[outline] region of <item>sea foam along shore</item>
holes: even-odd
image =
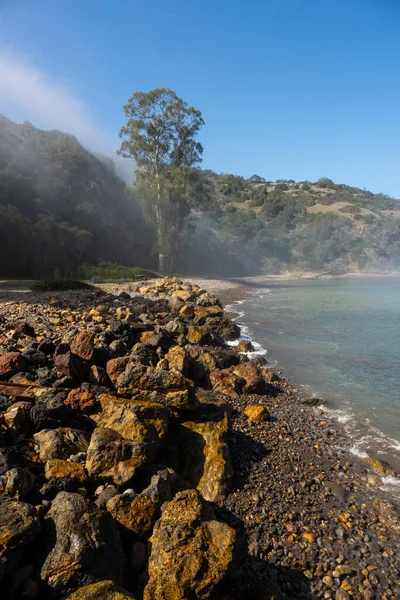
[[[232,314],[232,319],[240,326],[241,334],[239,339],[227,343],[235,348],[241,339],[251,341],[254,350],[246,352],[249,359],[263,357],[269,367],[284,369],[284,365],[278,365],[277,361],[268,354],[268,350],[257,341],[256,336],[249,328],[246,322],[246,315],[245,311],[246,301],[249,297],[263,298],[267,294],[273,292],[274,287],[271,283],[277,284],[284,279],[297,280],[294,276],[280,276],[268,278],[271,287],[257,287],[264,284],[268,285],[266,277],[256,277],[248,279],[236,280],[234,286],[231,281],[215,280],[210,281],[212,290],[222,299],[226,311]],[[359,424],[357,415],[345,409],[331,406],[325,399],[319,408],[329,420],[338,422],[341,426],[340,435],[343,450],[364,461],[373,461],[378,464],[379,460],[376,452],[365,450],[374,447],[379,449],[379,454],[389,455],[392,449],[399,450],[399,441],[390,438],[377,429],[369,425],[367,431]],[[389,498],[399,504],[400,484],[400,473],[387,467],[385,473],[381,471],[380,489],[387,494]],[[306,383],[294,382],[297,393],[304,397],[306,393]],[[366,274],[348,274],[348,276],[360,277],[367,276]],[[209,281],[204,281],[205,288]]]

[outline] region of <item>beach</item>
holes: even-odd
[[[217,572],[221,582],[208,597],[218,600],[240,600],[247,596],[260,600],[331,599],[397,600],[400,596],[399,571],[400,512],[380,488],[386,467],[378,461],[368,463],[346,452],[343,427],[327,416],[317,399],[306,398],[297,385],[254,360],[247,360],[245,352],[253,351],[247,340],[239,355],[233,344],[238,334],[232,304],[246,297],[249,289],[266,287],[265,278],[229,281],[211,280],[158,280],[115,286],[113,293],[94,291],[33,294],[3,293],[1,309],[3,347],[14,355],[31,343],[31,380],[17,373],[2,390],[35,405],[34,419],[43,425],[60,428],[66,424],[55,411],[40,404],[43,386],[57,396],[57,410],[68,401],[69,418],[78,423],[80,411],[88,410],[98,436],[107,425],[127,436],[126,417],[121,419],[120,402],[129,407],[136,387],[144,388],[138,400],[142,411],[144,395],[166,404],[155,422],[172,421],[158,464],[166,464],[190,479],[201,464],[202,451],[214,467],[192,481],[208,501],[213,520],[236,532],[236,544],[223,551],[232,557],[228,572],[220,555]],[[75,497],[82,493],[87,503],[95,502],[110,488],[104,505],[109,511],[125,494],[149,495],[162,515],[166,509],[152,487],[147,489],[140,478],[127,490],[129,478],[120,479],[128,466],[111,467],[102,484],[102,463],[97,466],[96,457],[105,447],[95,444],[93,433],[89,448],[81,453],[76,470],[81,478],[80,488],[70,483],[63,493]],[[56,518],[60,486],[55,468],[72,469],[61,460],[50,460],[54,470],[50,472],[42,454],[33,464],[30,453],[25,468],[33,469],[43,488],[29,492],[37,504],[45,493],[37,518]],[[156,563],[164,548],[157,536],[163,526],[163,516],[159,517],[151,539],[141,543],[149,553],[148,571],[124,584],[140,599],[146,585],[157,590],[164,570],[180,580],[181,567],[166,562],[161,570]],[[47,559],[39,577],[47,581],[47,572],[53,572],[52,581],[61,581],[61,571]],[[203,436],[219,441],[210,453],[207,440],[193,456],[191,444]],[[177,435],[182,435],[182,426],[198,432],[194,438],[185,433],[180,451],[173,449]],[[29,429],[14,440],[17,445],[31,444]],[[191,405],[193,384],[202,406]],[[232,311],[224,315],[213,293]],[[82,357],[79,363],[82,373],[77,374],[76,352]],[[110,383],[100,365],[106,360]],[[129,366],[132,352],[138,365],[133,369]],[[92,359],[94,342],[102,349]],[[51,344],[61,344],[53,359]],[[34,365],[39,359],[46,361],[46,369]],[[187,491],[179,491],[181,501],[189,497]],[[216,432],[204,434],[215,421]],[[3,410],[9,411],[11,399],[6,399]],[[182,369],[194,384],[180,375]],[[205,555],[209,541],[202,540]],[[187,423],[188,414],[199,414]],[[106,330],[114,332],[111,343]],[[44,484],[43,467],[48,480]],[[193,536],[192,528],[185,535]]]

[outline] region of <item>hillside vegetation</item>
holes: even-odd
[[[206,201],[195,203],[184,219],[181,236],[181,248],[172,268],[176,272],[197,274],[236,275],[293,271],[312,271],[324,273],[339,273],[355,271],[386,271],[400,269],[400,202],[387,196],[333,182],[325,177],[314,183],[289,181],[268,182],[256,175],[250,179],[193,168],[196,194],[206,194]],[[139,190],[129,190],[117,176],[112,159],[94,155],[83,147],[74,136],[56,131],[41,131],[29,123],[18,125],[0,115],[0,277],[70,277],[82,273],[101,274],[101,263],[112,263],[132,267],[156,268],[155,244],[157,236],[154,224],[146,220],[143,199]],[[114,272],[130,272],[117,267]]]

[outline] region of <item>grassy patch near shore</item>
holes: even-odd
[[[124,280],[130,281],[134,281],[142,279],[152,279],[160,276],[155,272],[137,267],[130,267],[116,263],[108,262],[101,262],[95,265],[83,264],[79,269],[79,278],[86,280],[91,280],[95,282],[101,282],[100,280],[107,282],[112,282]]]

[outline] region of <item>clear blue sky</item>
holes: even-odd
[[[115,137],[123,121],[122,106],[133,91],[165,86],[173,89],[188,102],[202,111],[206,125],[200,136],[204,147],[204,168],[247,176],[257,173],[269,179],[286,178],[315,180],[320,176],[400,197],[400,0],[114,0],[0,0],[0,39],[11,52],[23,54],[34,67],[46,73],[48,78],[67,85],[75,97],[85,104],[95,125],[109,136]],[[0,91],[0,110],[14,118],[30,117],[28,108],[12,107]]]

